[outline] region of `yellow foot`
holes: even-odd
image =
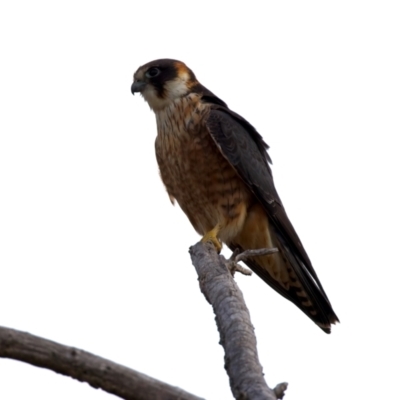
[[[219,254],[222,248],[222,245],[220,241],[217,237],[218,234],[220,230],[220,225],[218,224],[210,231],[205,234],[201,240],[202,243],[211,242],[214,246],[216,249]]]

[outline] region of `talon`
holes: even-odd
[[[218,234],[220,230],[220,226],[218,223],[213,229],[205,234],[201,240],[202,244],[203,243],[211,242],[214,246],[219,254],[222,248],[222,245],[220,241],[217,237]]]

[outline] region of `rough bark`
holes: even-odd
[[[201,400],[201,398],[186,392],[179,388],[171,386],[141,373],[77,348],[69,347],[27,333],[4,327],[0,327],[0,357],[13,359],[25,362],[38,367],[46,368],[89,384],[95,388],[100,388],[123,399],[130,400]]]
[[[200,288],[207,300],[212,305],[216,318],[217,325],[220,335],[220,342],[225,352],[225,368],[229,376],[231,389],[235,399],[246,400],[275,400],[283,397],[287,384],[283,383],[279,385],[273,390],[268,387],[263,375],[262,367],[259,361],[256,344],[256,339],[248,310],[245,304],[243,296],[229,269],[230,262],[222,256],[218,256],[213,245],[208,243],[204,244],[200,242],[190,248],[191,258],[199,277]]]
[[[222,345],[225,351],[225,367],[229,376],[232,393],[237,400],[274,400],[283,398],[288,383],[281,383],[272,390],[266,384],[258,357],[253,326],[241,292],[233,278],[231,270],[235,270],[235,263],[242,257],[238,256],[232,260],[227,260],[222,256],[218,256],[213,245],[198,243],[190,249],[191,258],[199,277],[200,287],[208,302],[213,306]],[[201,398],[157,380],[141,373],[77,348],[69,347],[27,333],[0,326],[0,357],[18,360],[68,376],[127,400],[202,400]]]

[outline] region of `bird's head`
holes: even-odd
[[[149,104],[150,108],[156,112],[161,110],[166,107],[178,98],[182,97],[191,92],[192,88],[198,84],[194,73],[182,62],[170,59],[159,59],[148,63],[138,68],[134,75],[134,81],[131,87],[132,94],[139,92]]]

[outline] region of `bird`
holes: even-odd
[[[134,72],[131,94],[140,93],[155,115],[157,126],[155,150],[161,178],[172,203],[177,202],[194,228],[202,237],[202,242],[212,242],[219,253],[223,243],[236,252],[252,249],[277,248],[278,253],[250,258],[244,261],[250,269],[282,296],[293,303],[325,332],[330,334],[332,325],[339,321],[321,284],[306,252],[288,217],[275,187],[271,169],[272,162],[268,152],[269,147],[255,128],[246,120],[228,107],[226,103],[200,83],[191,69],[183,62],[171,59],[157,59],[141,66]]]

